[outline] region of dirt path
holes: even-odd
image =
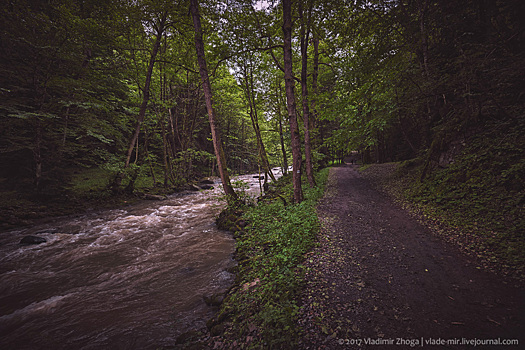
[[[414,347],[462,349],[475,347],[461,344],[476,339],[484,342],[490,339],[519,340],[519,346],[485,346],[481,348],[516,348],[525,346],[524,307],[525,293],[498,277],[480,270],[475,263],[462,254],[454,247],[443,242],[385,196],[374,189],[359,174],[353,165],[331,169],[327,192],[318,209],[318,214],[323,224],[319,246],[307,259],[307,289],[303,297],[301,324],[306,333],[301,349],[343,349],[366,348],[376,349],[389,348],[409,349]],[[432,346],[429,342],[441,344]]]

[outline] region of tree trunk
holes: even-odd
[[[280,139],[281,149],[283,156],[283,172],[282,170],[283,175],[287,173],[288,171],[288,159],[286,151],[285,143],[284,138],[282,120],[282,116],[280,112],[280,107],[279,110],[279,121],[278,119],[279,127],[279,133]]]
[[[164,187],[167,187],[168,183],[169,176],[170,170],[168,166],[168,153],[167,148],[168,148],[166,131],[164,119],[160,119],[159,123],[161,124],[161,129],[163,144],[163,155],[164,175],[164,181],[163,183]]]
[[[33,154],[35,166],[35,173],[34,184],[38,192],[41,188],[42,170],[42,153],[41,155],[42,147],[42,125],[41,120],[37,119],[35,127],[35,135],[33,149]]]
[[[218,170],[221,178],[224,191],[228,199],[228,203],[237,200],[236,194],[231,185],[229,176],[225,160],[225,156],[220,137],[220,133],[216,121],[212,101],[212,93],[205,56],[204,47],[201,24],[199,10],[198,0],[190,0],[190,11],[192,16],[195,33],[195,45],[201,79],[202,81],[206,104],[212,136],[215,154],[217,159]]]
[[[317,117],[317,109],[316,102],[318,91],[318,86],[319,64],[319,39],[314,29],[313,36],[314,55],[313,62],[312,85],[311,112],[312,110],[311,117],[312,125],[316,126],[315,125],[315,121]]]
[[[424,76],[428,78],[429,77],[428,56],[428,35],[426,25],[426,15],[429,5],[428,0],[423,0],[419,2],[418,11],[420,31],[420,42],[422,54],[422,64],[421,62],[423,68]]]
[[[308,61],[308,53],[307,53],[310,30],[305,22],[303,7],[301,2],[299,1],[301,22],[300,36],[301,48],[301,59],[302,63],[301,70],[301,82],[302,102],[303,112],[304,134],[305,156],[305,164],[307,177],[310,187],[315,187],[315,183],[312,158],[310,134],[309,107],[309,103],[307,78],[308,74],[307,69]]]
[[[150,91],[149,91],[155,62],[165,27],[165,22],[167,17],[167,13],[165,13],[160,22],[157,30],[155,42],[151,54],[146,74],[146,78],[143,90],[143,97],[139,112],[135,129],[131,139],[130,138],[128,149],[126,155],[126,160],[124,165],[124,169],[128,168],[135,145],[138,147],[138,139],[143,121],[145,117],[146,111],[150,96]],[[115,191],[120,191],[120,187],[124,176],[124,172],[120,171],[111,184],[111,188]],[[131,183],[127,188],[133,190],[133,186]],[[132,176],[132,178],[136,178],[136,176]],[[129,180],[134,182],[134,179]]]
[[[152,52],[151,53],[147,71],[145,83],[143,91],[143,97],[139,112],[137,119],[136,127],[133,135],[129,143],[125,165],[126,169],[129,165],[131,156],[139,135],[142,124],[144,120],[147,106],[149,101],[150,95],[150,87],[153,71],[154,66],[157,54],[158,53],[162,38],[167,15],[166,13],[160,22]]]
[[[271,170],[270,165],[265,147],[262,138],[258,121],[258,116],[256,103],[255,96],[255,90],[253,78],[253,74],[252,67],[248,68],[247,65],[252,63],[250,62],[245,62],[245,66],[243,71],[245,86],[245,91],[249,104],[250,112],[250,116],[252,123],[253,128],[255,132],[257,141],[259,155],[265,176],[268,174],[273,181],[277,181]]]
[[[300,203],[303,199],[301,180],[301,165],[302,161],[300,135],[297,121],[293,74],[292,57],[292,23],[291,0],[283,0],[283,24],[284,58],[284,65],[285,87],[286,94],[291,136],[291,142],[293,162],[293,171],[292,180],[294,191],[294,199],[296,203]]]
[[[281,149],[283,156],[283,175],[287,173],[289,168],[288,163],[288,158],[286,150],[284,137],[282,121],[283,121],[283,116],[281,112],[281,106],[283,101],[282,96],[281,84],[279,84],[278,91],[277,90],[278,95],[278,99],[277,103],[278,109],[279,134],[280,138]]]

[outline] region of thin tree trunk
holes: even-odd
[[[42,172],[42,156],[41,152],[42,148],[42,122],[37,119],[35,127],[35,136],[34,141],[33,154],[35,165],[35,176],[34,183],[37,190],[40,190],[41,186]]]
[[[305,164],[307,177],[310,187],[315,187],[315,181],[314,177],[312,156],[310,135],[309,106],[308,88],[307,79],[308,74],[307,70],[308,60],[308,53],[307,53],[310,30],[305,22],[304,13],[301,0],[299,3],[299,9],[301,21],[300,37],[301,47],[301,59],[302,63],[301,70],[301,86],[302,100],[303,114],[304,134],[305,156]]]
[[[246,62],[244,69],[244,74],[245,88],[246,96],[249,102],[250,114],[252,125],[256,135],[258,150],[261,161],[263,167],[263,171],[270,176],[273,181],[276,181],[276,179],[271,171],[269,162],[264,144],[262,138],[259,125],[258,120],[257,108],[255,98],[253,75],[253,72],[250,67],[249,73],[247,68],[248,62]]]
[[[283,132],[282,117],[282,116],[279,109],[279,121],[278,119],[279,127],[279,133],[280,139],[281,149],[283,156],[283,175],[287,173],[288,171],[288,161],[285,144]]]
[[[164,120],[160,120],[163,145],[163,154],[164,174],[164,187],[167,187],[168,183],[168,175],[170,171],[169,170],[168,164],[167,139]]]
[[[150,171],[153,181],[154,185],[158,184],[157,183],[155,174],[152,162],[150,157],[149,154],[148,146],[149,142],[148,134],[147,133],[144,142],[144,146],[146,158],[147,158],[150,169]]]
[[[318,35],[314,29],[313,34],[313,38],[314,54],[313,63],[312,84],[312,88],[311,109],[311,113],[310,117],[311,125],[314,126],[316,125],[317,114],[317,110],[316,103],[318,91],[318,85],[319,63],[319,40]]]
[[[301,179],[301,165],[302,161],[300,136],[296,112],[296,108],[293,73],[292,56],[292,21],[291,0],[283,0],[283,19],[284,63],[285,87],[291,135],[291,140],[293,163],[293,171],[292,180],[294,191],[294,199],[296,203],[300,203],[303,199]]]
[[[212,101],[212,93],[205,56],[204,47],[201,24],[199,10],[198,0],[190,0],[190,10],[193,21],[195,33],[195,46],[204,93],[211,131],[215,154],[217,159],[218,170],[222,181],[223,188],[229,202],[237,200],[237,196],[231,185],[229,176],[225,160],[225,156],[220,137],[220,133],[216,121]]]
[[[125,165],[126,169],[129,165],[132,153],[138,138],[142,124],[144,120],[147,106],[149,101],[150,95],[150,87],[153,71],[154,66],[156,58],[161,42],[164,31],[165,22],[167,15],[166,13],[160,22],[152,52],[151,53],[146,76],[146,79],[143,91],[143,97],[138,116],[135,130],[129,144]]]
[[[283,130],[282,119],[283,121],[283,116],[281,112],[281,106],[283,101],[282,96],[281,84],[279,84],[278,91],[277,90],[278,96],[278,105],[278,114],[279,120],[278,118],[279,126],[279,133],[280,139],[281,149],[283,156],[283,175],[287,173],[288,171],[288,158],[286,150]]]
[[[423,68],[424,76],[428,78],[429,77],[428,56],[428,35],[426,25],[426,15],[429,5],[428,0],[421,0],[419,4],[419,21],[421,42],[422,58],[422,64]]]

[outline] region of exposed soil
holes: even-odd
[[[519,345],[509,346],[514,349],[525,344],[525,291],[517,287],[510,281],[482,269],[476,261],[462,253],[456,246],[443,241],[386,196],[375,189],[357,172],[357,166],[347,165],[332,169],[326,193],[318,208],[318,214],[322,223],[318,246],[307,258],[305,264],[307,286],[303,296],[300,323],[305,335],[300,344],[301,349],[410,348],[417,346],[458,349],[474,347],[462,344],[467,340],[519,339]],[[482,348],[501,348],[493,345]],[[430,342],[441,344],[432,346]]]

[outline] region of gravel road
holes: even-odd
[[[485,271],[453,245],[444,242],[383,194],[374,189],[357,171],[357,166],[347,165],[331,169],[327,191],[318,208],[318,214],[323,226],[319,238],[320,244],[305,260],[307,287],[302,299],[301,318],[300,323],[306,334],[300,345],[301,349],[409,349],[422,346],[426,348],[473,349],[475,343],[485,349],[501,348],[523,348],[525,344],[525,292],[503,278]],[[496,344],[508,341],[520,344],[508,346]]]

